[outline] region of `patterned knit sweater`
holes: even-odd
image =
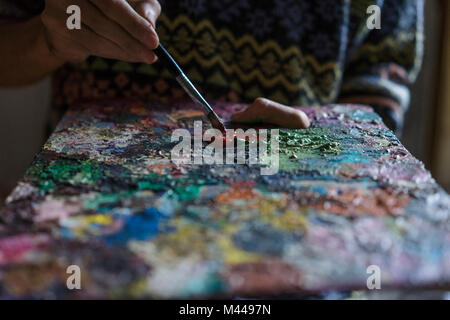
[[[157,24],[157,31],[162,42],[208,99],[215,101],[250,102],[257,97],[262,96],[289,105],[315,105],[339,102],[370,104],[393,130],[401,128],[404,113],[409,103],[409,91],[407,85],[414,80],[420,68],[423,51],[423,0],[179,0],[160,0],[162,12]],[[162,64],[147,65],[91,57],[80,65],[67,65],[54,75],[54,104],[60,107],[67,106],[82,98],[109,97],[127,97],[171,103],[186,99],[185,95]],[[44,5],[44,0],[0,0],[0,15],[7,17],[27,18],[40,13]],[[377,4],[381,9],[381,29],[368,29],[366,25],[368,5]]]

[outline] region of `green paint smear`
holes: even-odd
[[[187,185],[185,186],[179,187],[175,189],[176,194],[178,195],[180,200],[185,201],[189,201],[195,199],[199,194],[202,185]]]
[[[178,179],[174,179],[169,175],[160,175],[156,173],[150,173],[139,179],[137,184],[138,190],[153,190],[151,191],[160,190],[169,190],[176,186],[177,183],[179,183]]]
[[[299,130],[280,130],[280,153],[289,154],[295,154],[298,156],[302,156],[314,154],[321,155],[326,155],[331,154],[336,155],[342,151],[339,141],[341,137],[338,136],[327,128],[321,127]]]
[[[121,200],[125,198],[127,198],[133,195],[133,192],[128,191],[126,192],[107,194],[99,194],[95,196],[96,197],[90,199],[86,199],[84,202],[84,208],[86,209],[90,209],[98,211],[99,208],[107,204],[114,204]]]
[[[181,200],[192,200],[198,195],[200,188],[206,185],[210,185],[219,183],[219,181],[211,179],[204,178],[201,171],[197,172],[191,171],[188,176],[178,177],[175,178],[170,175],[160,175],[155,173],[151,173],[139,179],[137,186],[139,190],[153,190],[164,191],[173,190]]]
[[[322,157],[332,155],[337,155],[344,151],[339,141],[344,137],[336,133],[325,127],[315,127],[307,129],[288,130],[286,129],[280,130],[279,141],[279,147],[280,151],[279,158],[279,162],[280,170],[287,171],[293,171],[299,169],[299,166],[296,160],[301,159],[315,157]]]
[[[150,181],[141,181],[139,182],[138,183],[138,189],[141,190],[153,190],[151,191],[158,190],[163,190],[167,189],[167,185],[161,183],[157,183]]]
[[[93,160],[59,160],[48,163],[37,161],[26,171],[25,177],[31,180],[37,180],[37,184],[40,189],[45,191],[52,190],[59,183],[82,184],[87,184],[92,185],[96,181],[102,177],[102,171],[100,166]]]

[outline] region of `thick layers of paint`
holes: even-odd
[[[226,165],[177,165],[171,162],[170,153],[175,144],[171,140],[172,131],[182,126],[193,132],[193,122],[203,115],[192,106],[169,107],[125,101],[87,103],[68,112],[9,198],[0,214],[0,298],[96,298],[163,297],[174,298],[246,295],[261,296],[366,287],[367,267],[374,264],[381,268],[384,288],[450,283],[449,196],[437,185],[421,163],[412,156],[368,107],[342,105],[301,109],[312,119],[312,128],[304,130],[280,130],[280,171],[274,176],[261,176],[259,167],[246,164]],[[78,264],[83,272],[83,290],[77,292],[66,289],[66,267]],[[216,105],[220,116],[226,119],[242,105]]]

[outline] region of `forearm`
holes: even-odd
[[[62,59],[57,57],[51,53],[47,44],[44,27],[39,16],[23,22],[0,24],[0,86],[18,86],[32,83],[50,74],[64,63]]]
[[[154,27],[161,8],[157,0],[124,1],[108,0],[45,0],[45,8],[41,15],[25,22],[20,23],[0,24],[0,86],[11,86],[31,83],[49,74],[66,62],[76,62],[85,60],[88,56],[93,56],[130,62],[151,63],[156,62],[156,56],[153,51],[158,45],[159,40]],[[67,7],[74,4],[83,6],[83,12],[90,13],[84,15],[82,29],[70,30],[66,27]]]

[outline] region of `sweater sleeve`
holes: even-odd
[[[423,55],[423,0],[380,0],[376,2],[381,9],[381,29],[369,29],[366,25],[366,21],[369,16],[366,12],[367,7],[352,11],[353,23],[358,26],[350,44],[344,74],[344,78],[339,97],[339,102],[364,104],[372,106],[382,117],[388,127],[398,132],[402,129],[404,114],[408,107],[410,96],[408,85],[414,81],[420,69]]]

